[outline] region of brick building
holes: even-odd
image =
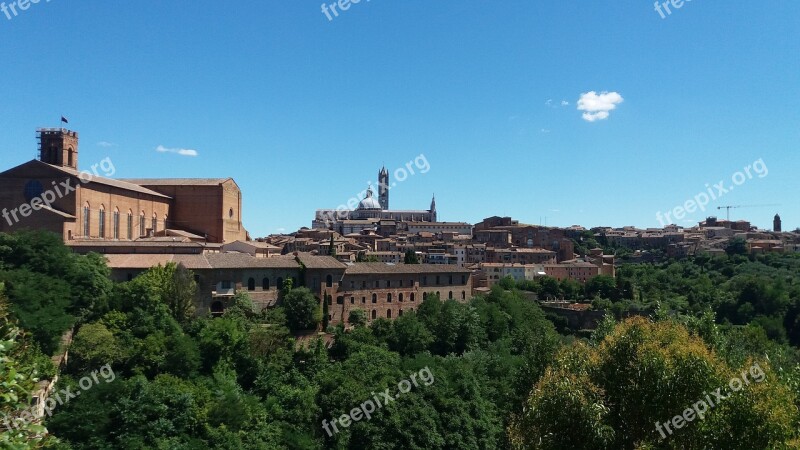
[[[9,232],[24,228],[48,230],[62,236],[65,242],[76,240],[97,240],[134,241],[144,237],[169,235],[170,230],[176,230],[217,243],[246,240],[247,234],[241,223],[241,192],[232,179],[175,180],[117,180],[100,176],[99,165],[105,175],[112,175],[115,169],[109,157],[92,167],[92,171],[79,171],[78,159],[79,137],[77,132],[61,128],[37,130],[39,142],[39,158],[0,173],[0,210],[4,216],[0,223],[0,231]]]

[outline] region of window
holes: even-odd
[[[461,284],[466,284],[467,280],[466,277],[467,279],[466,275],[462,275],[462,280]]]
[[[153,234],[155,234],[157,230],[157,214],[155,213],[153,213],[152,221],[151,226]]]
[[[401,308],[398,312],[398,317],[401,317],[403,315],[403,311]]]
[[[327,275],[326,278],[326,287],[332,287],[333,281],[332,275]]]
[[[366,302],[366,297],[362,296],[362,304],[365,304]]]
[[[133,212],[129,211],[127,217],[127,239],[132,241],[133,237],[133,218],[132,213]]]
[[[113,215],[113,239],[117,240],[120,236],[120,214],[117,208],[115,211]]]
[[[423,276],[422,278],[422,282],[423,286],[427,286],[427,276]]]
[[[399,280],[399,287],[403,287],[403,280],[401,280],[403,279]]]
[[[372,312],[371,316],[373,320],[377,318],[377,311],[373,309]]]
[[[223,290],[227,290],[232,288],[232,283],[233,282],[225,280],[227,281],[223,281],[219,284],[221,284],[221,289]]]
[[[70,167],[74,167],[73,160],[73,150],[71,147],[68,151],[68,164],[66,164]]]
[[[453,298],[453,292],[451,291],[449,291],[448,298],[452,300]]]
[[[427,300],[427,292],[423,292],[423,301]]]
[[[440,283],[440,277],[438,274],[436,277],[436,285],[439,285]]]
[[[377,294],[372,294],[372,304],[377,303]]]
[[[387,302],[390,303],[392,302],[392,295],[393,294],[389,293],[387,295]]]
[[[392,281],[388,280],[386,282],[386,288],[390,288],[391,286],[391,282]]]
[[[164,228],[165,230],[169,228],[168,223],[168,215],[165,214],[164,221]]]
[[[403,302],[404,298],[403,293],[400,293],[398,299],[399,302]]]
[[[142,211],[140,216],[139,231],[139,236],[143,238],[146,234],[146,226],[145,215],[144,211]]]
[[[355,297],[352,297],[351,295],[350,300],[351,304],[355,304]]]
[[[391,319],[392,317],[392,312],[391,310],[387,310],[387,318]]]
[[[105,238],[105,210],[103,205],[101,205],[99,211],[99,237],[104,238]]]
[[[355,289],[355,282],[356,281],[352,280],[350,282],[350,288],[351,290]]]
[[[451,275],[449,275],[449,283],[447,284],[452,285],[453,283],[453,276]]]
[[[85,238],[90,236],[90,208],[88,204],[88,203],[84,206],[83,213],[83,228]]]
[[[338,296],[337,299],[337,304],[342,305],[344,304],[344,297],[342,296]]]
[[[265,290],[269,290],[270,288],[270,284],[268,276],[262,279],[262,289]]]
[[[327,298],[328,305],[332,305],[332,300],[333,302],[332,296],[326,296]]]
[[[410,295],[410,301],[413,302],[415,301],[415,295],[416,294],[412,293]]]
[[[466,292],[464,291],[462,291],[462,300],[466,300]]]
[[[375,283],[375,288],[379,288],[380,287],[379,282],[379,280],[376,280]]]
[[[251,278],[248,279],[248,290],[250,291],[254,291],[255,289],[256,284],[255,279],[251,277]]]
[[[362,280],[362,289],[366,289],[367,287],[367,283],[365,279],[363,282]]]

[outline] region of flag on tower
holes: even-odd
[[[61,116],[61,122],[63,123],[67,123],[67,124],[69,123],[67,119],[63,116]]]

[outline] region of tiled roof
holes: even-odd
[[[167,199],[171,198],[165,195],[164,195],[130,182],[112,179],[94,175],[85,171],[83,172],[92,176],[87,184],[95,183],[135,192],[141,193]],[[81,172],[71,168],[47,164],[37,160],[36,162],[43,164],[66,174],[76,177],[80,176]]]
[[[171,186],[175,185],[188,186],[215,186],[220,185],[232,179],[230,178],[166,178],[162,179],[121,179],[126,182],[139,185],[162,186]]]
[[[347,269],[346,274],[350,275],[357,274],[407,274],[452,273],[472,273],[467,269],[453,265],[419,264],[397,264],[375,263],[353,263]]]
[[[299,253],[297,257],[307,269],[342,269],[346,268],[346,265],[335,258],[330,256],[317,256],[304,253]]]

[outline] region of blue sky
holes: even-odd
[[[337,207],[364,189],[384,164],[392,172],[424,153],[431,170],[411,176],[391,191],[392,208],[426,209],[435,191],[440,220],[476,222],[491,215],[509,215],[523,222],[562,226],[658,226],[656,213],[669,211],[723,180],[759,160],[769,169],[709,203],[710,213],[725,216],[716,206],[781,204],[732,210],[730,217],[770,228],[772,216],[780,211],[786,228],[799,227],[800,115],[800,3],[788,0],[764,2],[689,1],[663,20],[648,0],[502,1],[362,0],[330,21],[321,11],[321,0],[87,2],[74,0],[42,0],[9,19],[0,12],[0,116],[4,132],[0,144],[3,170],[36,157],[35,127],[56,126],[62,113],[81,136],[80,161],[83,169],[110,156],[118,177],[234,177],[244,192],[244,222],[254,237],[309,226],[316,208]],[[586,121],[577,106],[582,93],[617,92],[622,99],[604,120]],[[156,151],[159,147],[197,150],[197,157]],[[708,212],[696,211],[677,223],[684,225],[702,220]]]

